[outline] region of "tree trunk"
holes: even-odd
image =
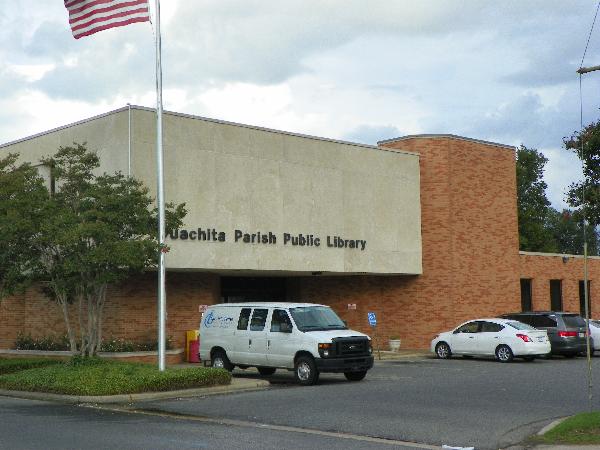
[[[78,313],[79,317],[80,337],[80,356],[86,356],[88,351],[86,327],[85,327],[83,307],[84,297],[83,292],[81,292],[81,289],[77,289]]]
[[[105,283],[98,289],[98,296],[97,319],[97,347],[99,351],[102,343],[102,335],[103,315],[103,311],[105,303],[106,297],[106,293],[107,287]]]
[[[56,295],[57,300],[61,308],[65,325],[67,330],[68,339],[69,339],[70,350],[73,352],[77,352],[77,346],[76,337],[74,331],[71,326],[70,321],[68,309],[68,299],[66,294],[57,292]]]
[[[87,308],[87,334],[88,346],[86,356],[93,356],[95,352],[95,326],[94,322],[95,318],[95,305],[94,296],[90,292],[86,292]]]

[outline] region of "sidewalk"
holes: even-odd
[[[433,358],[435,356],[427,349],[401,349],[397,352],[385,351],[381,350],[379,353],[375,348],[373,355],[375,359],[375,363],[380,360],[382,361],[389,360],[408,360],[429,358]],[[378,359],[380,355],[381,359]]]

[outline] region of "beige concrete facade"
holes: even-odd
[[[419,155],[414,153],[319,138],[171,113],[164,113],[165,198],[176,203],[185,202],[188,210],[184,226],[179,230],[171,230],[166,240],[171,249],[166,258],[167,268],[173,270],[198,270],[229,274],[279,274],[284,275],[320,273],[327,274],[422,274],[422,259]],[[89,149],[97,151],[102,162],[101,171],[129,173],[143,181],[152,193],[156,191],[155,113],[151,109],[132,107],[122,109],[1,146],[0,151],[21,153],[22,159],[35,163],[42,157],[53,154],[60,146],[86,142]]]

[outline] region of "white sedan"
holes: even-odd
[[[593,346],[592,355],[594,351],[600,351],[600,320],[591,320],[589,321],[590,329],[590,334],[593,340]]]
[[[445,359],[449,358],[453,355],[478,356],[495,356],[499,362],[510,362],[515,357],[521,357],[529,361],[537,357],[550,353],[551,347],[546,330],[539,330],[521,322],[507,319],[490,318],[488,319],[478,319],[463,323],[454,330],[441,333],[434,338],[431,343],[431,350],[438,358]]]

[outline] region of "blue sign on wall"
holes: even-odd
[[[368,312],[368,319],[370,326],[374,327],[377,324],[376,315],[374,312]]]

